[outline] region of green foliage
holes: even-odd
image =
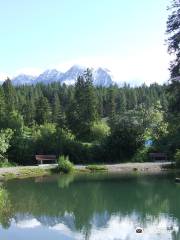
[[[144,121],[146,122],[146,129],[145,134],[148,139],[156,140],[157,141],[162,137],[168,134],[168,124],[165,120],[165,114],[159,101],[153,106],[151,106],[148,110],[144,110],[145,112],[145,117]]]
[[[14,133],[9,141],[9,146],[4,153],[1,153],[4,159],[7,154],[10,162],[14,161],[19,164],[28,165],[37,163],[34,158],[36,154],[43,154],[68,155],[70,160],[74,163],[92,163],[92,161],[103,162],[108,161],[129,160],[139,146],[141,142],[148,138],[154,139],[158,142],[165,141],[167,124],[164,120],[166,106],[167,102],[165,91],[166,87],[157,84],[153,84],[148,87],[145,85],[133,88],[126,84],[122,88],[115,85],[107,88],[101,87],[94,87],[91,71],[88,70],[78,78],[75,86],[67,86],[56,82],[51,84],[45,85],[41,83],[30,86],[20,86],[14,87],[8,78],[0,88],[0,130],[4,131],[5,129],[10,128]],[[174,138],[172,138],[168,149],[174,149],[179,148],[178,143],[177,124],[178,120],[174,125],[169,125],[168,130]],[[155,107],[158,100],[163,108]],[[177,100],[176,108],[178,113],[178,102]],[[139,128],[143,133],[140,137]],[[178,119],[177,116],[172,119]],[[178,97],[178,90],[176,95]]]
[[[45,154],[51,153],[55,151],[56,139],[56,128],[55,124],[50,123],[46,123],[42,125],[39,125],[41,126],[36,125],[33,130],[33,138],[35,142],[36,153],[37,152]]]
[[[110,133],[110,129],[108,125],[105,121],[97,121],[99,122],[94,122],[91,128],[91,137],[92,141],[95,141],[100,142],[107,137]]]
[[[176,151],[175,158],[174,156],[176,163],[176,165],[179,169],[180,167],[180,149],[177,149]]]
[[[87,143],[83,143],[79,141],[75,140],[71,141],[65,141],[63,145],[62,153],[65,155],[68,155],[70,159],[73,163],[80,163],[84,164],[92,160],[94,155],[92,149],[93,149],[92,145]]]
[[[65,173],[69,173],[73,171],[74,169],[74,165],[69,161],[69,157],[67,156],[63,156],[63,155],[59,157],[58,162],[58,170],[61,172]]]
[[[6,157],[4,155],[7,151],[10,146],[10,141],[12,137],[13,133],[14,132],[10,129],[2,129],[4,130],[0,130],[0,162],[3,161],[7,162],[6,161]]]
[[[18,166],[14,163],[8,162],[7,160],[1,161],[0,159],[0,168],[9,167],[11,167]]]
[[[150,151],[149,147],[145,147],[143,146],[139,149],[138,149],[134,156],[132,160],[134,162],[145,162],[149,161],[149,151]]]
[[[72,130],[80,139],[86,140],[89,138],[90,130],[91,127],[93,122],[97,119],[97,114],[96,105],[97,105],[96,101],[95,90],[93,84],[91,70],[87,69],[83,76],[79,76],[75,85],[75,93],[74,98],[75,96],[74,103],[74,109],[71,115],[70,119],[74,122],[73,127],[71,124]]]
[[[4,93],[2,88],[0,88],[0,124],[2,125],[4,119],[6,106],[5,107],[5,102]]]
[[[65,128],[66,124],[65,114],[62,111],[60,103],[59,97],[57,94],[54,96],[53,105],[53,111],[52,118],[55,123],[61,128]]]
[[[14,132],[10,129],[5,129],[4,131],[4,129],[0,131],[0,153],[6,153],[6,152],[10,145],[9,143],[13,133]]]
[[[142,127],[139,122],[135,119],[133,115],[131,117],[129,114],[128,118],[125,117],[117,119],[115,124],[110,135],[105,142],[104,148],[105,150],[105,158],[109,161],[119,161],[121,162],[126,161],[131,159],[139,148],[143,145],[144,141],[144,131]]]
[[[5,124],[7,125],[4,127],[8,128],[7,127],[11,129],[12,129],[17,132],[21,130],[22,127],[23,129],[24,123],[23,117],[19,112],[15,110],[11,112],[10,112],[7,116],[5,120],[6,120]]]
[[[172,118],[170,120],[178,123],[180,119],[180,81],[173,78],[168,86],[167,90],[168,96],[168,100],[169,104],[168,106],[169,114],[173,114],[169,116]]]
[[[179,20],[180,4],[179,0],[173,0],[172,3],[172,4],[169,8],[169,9],[171,12],[168,18],[167,25],[167,33],[169,36],[168,41],[167,39],[168,46],[168,50],[170,54],[171,54],[175,57],[174,61],[171,62],[170,70],[171,72],[171,76],[174,77],[179,76],[180,72],[180,31],[180,22]]]
[[[42,96],[38,99],[37,104],[36,115],[36,119],[37,123],[41,124],[49,122],[51,122],[51,114],[52,116],[51,108],[49,102],[47,98],[43,96]]]
[[[108,108],[109,124],[110,126],[114,123],[116,114],[116,104],[115,100],[116,94],[115,88],[111,87],[107,90],[109,90],[107,94],[109,95],[107,95],[108,99]]]
[[[16,97],[16,93],[14,88],[12,84],[10,79],[8,77],[5,82],[4,80],[4,82],[2,86],[4,94],[6,106],[6,112],[8,113],[13,111],[14,109],[15,111],[15,106],[17,101],[15,100],[17,100]]]

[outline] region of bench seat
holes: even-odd
[[[43,164],[43,161],[46,161],[57,162],[57,160],[56,155],[35,155],[36,161],[39,162],[41,163],[39,164]]]

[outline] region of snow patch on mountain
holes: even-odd
[[[12,81],[13,85],[17,85],[15,86],[22,85],[29,85],[34,83],[36,78],[36,77],[29,75],[23,74],[21,74],[12,79]]]
[[[46,84],[53,82],[55,82],[60,81],[61,77],[62,77],[63,73],[56,70],[57,69],[53,69],[51,70],[47,70],[45,71],[37,77],[35,82],[38,83],[38,82],[42,82]]]
[[[36,77],[24,74],[21,74],[12,79],[13,84],[16,85],[28,85],[35,84],[41,82],[45,84],[48,84],[54,82],[60,82],[61,84],[72,85],[74,84],[78,77],[78,76],[82,75],[86,71],[87,67],[78,65],[73,65],[71,68],[64,73],[55,69],[49,69],[45,71],[38,76]],[[108,87],[114,83],[112,74],[109,69],[103,68],[95,68],[97,69],[92,69],[93,82],[95,86],[99,86]]]

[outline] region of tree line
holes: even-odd
[[[166,110],[168,106],[168,100],[165,92],[166,86],[155,84],[148,86],[144,85],[133,88],[126,84],[122,88],[115,85],[107,88],[103,87],[94,87],[93,84],[91,70],[87,69],[82,76],[78,77],[75,86],[66,86],[56,82],[48,85],[42,84],[27,86],[28,85],[14,87],[10,79],[7,79],[0,87],[0,114],[1,142],[3,142],[1,149],[1,158],[7,158],[20,164],[29,164],[33,162],[34,156],[36,153],[49,154],[54,153],[58,155],[63,154],[68,155],[73,162],[110,161],[122,161],[129,160],[140,146],[144,144],[145,138],[150,137],[151,133],[147,133],[147,128],[158,128],[158,126],[152,126],[152,121],[164,125],[163,114]],[[121,145],[121,152],[114,142]],[[105,149],[109,149],[109,154],[105,153]],[[144,137],[145,131],[147,136]]]

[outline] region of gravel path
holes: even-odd
[[[131,171],[136,169],[142,171],[158,171],[162,171],[163,167],[165,167],[171,164],[171,162],[147,162],[145,163],[126,163],[114,164],[110,164],[104,165],[108,170],[110,172],[124,172]],[[85,169],[85,166],[83,165],[79,165],[75,167],[78,169]]]
[[[135,170],[147,172],[155,172],[162,171],[162,168],[172,163],[170,162],[147,162],[145,163],[127,163],[115,164],[111,164],[105,165],[109,172],[127,172]],[[2,176],[6,174],[17,174],[23,169],[36,169],[40,168],[47,169],[54,168],[58,165],[56,164],[43,164],[45,165],[35,166],[27,166],[2,168],[0,168],[0,176]],[[76,165],[76,169],[79,170],[83,170],[87,166],[83,165]]]

